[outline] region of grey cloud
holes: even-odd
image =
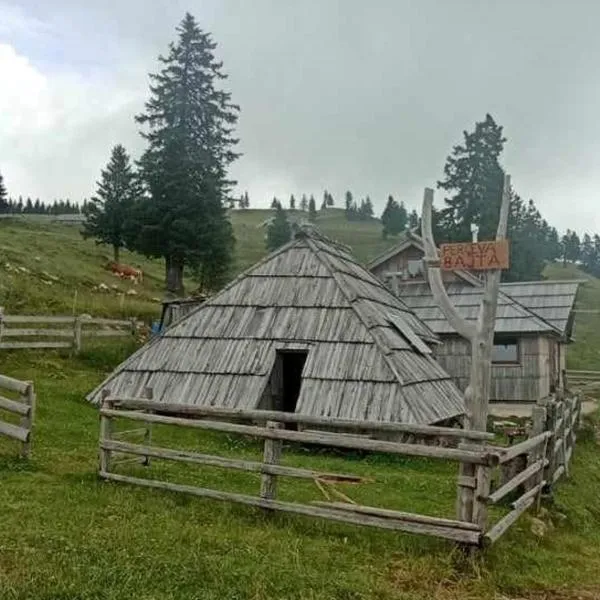
[[[274,194],[285,197],[304,192],[319,195],[325,187],[339,199],[348,187],[358,195],[370,194],[380,210],[388,192],[416,207],[423,187],[440,179],[445,158],[460,137],[489,111],[504,127],[508,141],[504,161],[521,196],[534,198],[544,214],[557,226],[600,230],[595,194],[600,182],[594,166],[600,139],[595,115],[600,93],[596,66],[600,45],[595,26],[600,8],[585,0],[570,3],[555,0],[485,1],[312,0],[301,2],[266,0],[114,1],[82,3],[74,0],[21,1],[22,9],[38,21],[51,23],[54,31],[69,31],[53,40],[54,55],[76,70],[103,69],[115,85],[131,91],[136,98],[109,121],[94,119],[53,156],[52,189],[59,183],[71,197],[87,195],[93,182],[56,169],[67,152],[79,154],[84,173],[97,172],[108,152],[106,131],[122,133],[120,141],[138,150],[141,146],[131,119],[141,109],[146,90],[146,74],[156,69],[156,57],[174,36],[174,27],[187,9],[195,15],[203,28],[213,33],[229,79],[227,85],[242,109],[238,131],[244,156],[234,168],[241,189],[249,188],[252,203],[266,205]],[[36,45],[37,61],[43,61],[43,49]],[[35,162],[42,160],[44,150],[39,148]]]

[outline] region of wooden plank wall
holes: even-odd
[[[548,371],[549,347],[543,343],[548,341],[540,337],[525,336],[520,339],[520,365],[493,365],[492,370],[491,400],[504,402],[517,401],[524,401],[535,402],[549,394],[549,376]],[[441,365],[454,379],[458,387],[464,391],[469,381],[471,356],[470,345],[468,341],[457,336],[445,338],[439,346],[434,349],[435,357]]]

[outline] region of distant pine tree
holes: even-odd
[[[309,219],[310,222],[315,222],[317,218],[317,214],[315,198],[311,194],[308,205]]]
[[[294,210],[296,209],[296,202],[295,198],[293,194],[291,194],[289,202],[289,209],[293,211]]]
[[[279,200],[275,197],[274,197],[271,203],[271,209],[277,209],[281,207],[281,204]]]
[[[8,194],[7,191],[2,174],[0,172],[0,214],[9,212]]]
[[[404,231],[408,224],[408,214],[403,202],[399,204],[394,200],[393,196],[390,195],[381,217],[382,227],[382,235],[385,239],[389,235],[396,235]]]
[[[351,192],[347,191],[345,194],[345,216],[348,221],[355,220],[356,216],[356,206]]]
[[[101,173],[101,177],[96,194],[84,207],[85,222],[82,234],[84,238],[94,237],[97,243],[110,245],[113,249],[113,257],[115,262],[119,262],[120,249],[125,246],[127,227],[132,218],[132,210],[141,193],[140,187],[136,174],[131,165],[129,156],[122,145],[118,145],[113,148],[109,163]]]
[[[300,205],[300,210],[304,212],[306,212],[308,209],[308,200],[305,194],[303,194],[301,198]]]
[[[267,234],[266,243],[268,250],[273,251],[291,240],[291,227],[285,212],[279,202],[275,209],[275,215],[268,227]]]

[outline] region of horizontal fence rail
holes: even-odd
[[[322,446],[473,463],[477,465],[494,465],[498,463],[498,455],[483,448],[478,452],[442,446],[379,440],[357,435],[357,432],[380,432],[455,439],[489,440],[492,435],[480,432],[470,432],[449,428],[393,423],[380,423],[315,417],[275,411],[239,410],[162,403],[140,398],[114,398],[105,390],[100,411],[100,476],[105,479],[158,489],[184,492],[198,496],[349,523],[435,536],[469,545],[478,545],[483,531],[478,525],[470,522],[355,504],[348,499],[342,502],[316,501],[306,504],[276,500],[278,477],[290,477],[314,480],[318,487],[340,483],[366,483],[370,478],[350,474],[325,472],[280,464],[284,441],[313,444]],[[129,442],[122,433],[114,431],[114,423],[118,420],[142,422],[149,428],[156,424],[245,435],[264,440],[263,461],[245,460]],[[258,497],[140,477],[114,472],[114,467],[123,462],[117,459],[133,455],[138,463],[159,459],[258,473],[262,476]],[[285,425],[292,423],[298,428],[302,425],[313,428],[309,430],[284,429]],[[132,435],[143,435],[148,440],[151,436],[140,429],[131,429]],[[338,498],[346,497],[338,491]]]
[[[134,336],[141,323],[134,319],[124,320],[89,317],[88,315],[72,316],[6,315],[0,310],[0,349],[55,349],[72,348],[78,353],[82,347],[83,339],[108,337],[113,338]]]
[[[21,443],[21,456],[25,458],[29,457],[31,449],[31,440],[35,408],[35,395],[32,383],[23,381],[2,375],[0,375],[0,435],[17,441]],[[12,415],[17,422],[5,421]]]
[[[115,398],[109,397],[112,406],[118,409],[135,410],[145,410],[162,414],[183,416],[189,418],[205,418],[235,420],[264,423],[269,420],[300,425],[321,427],[331,429],[359,432],[374,432],[394,434],[407,434],[415,437],[444,438],[458,440],[480,441],[491,440],[495,437],[491,433],[436,426],[388,422],[377,422],[343,419],[331,417],[321,417],[278,411],[243,409],[233,409],[218,407],[210,407],[176,403],[168,403],[137,398]]]
[[[493,434],[435,426],[357,421],[274,411],[231,409],[152,401],[152,391],[147,389],[145,398],[113,398],[108,390],[103,391],[100,412],[100,477],[107,480],[178,492],[332,520],[434,536],[473,546],[484,546],[494,542],[515,523],[522,514],[541,499],[542,493],[568,469],[581,409],[580,398],[549,402],[534,409],[534,421],[530,438],[513,446],[503,447],[490,444]],[[315,501],[305,504],[277,500],[277,481],[280,476],[313,480],[318,487],[340,483],[361,484],[373,479],[346,473],[332,473],[280,464],[284,441],[457,462],[461,465],[457,483],[457,518],[445,518],[356,504],[333,487],[332,491],[344,501],[335,501],[326,493],[327,501]],[[256,473],[261,476],[259,497],[113,472],[116,466],[130,462],[148,464],[156,459]],[[162,447],[153,445],[151,431],[153,424],[249,436],[264,441],[263,460],[246,460]],[[502,504],[509,498],[509,512],[493,525],[489,523],[489,506]],[[114,430],[116,420],[141,422],[143,427],[121,431]],[[399,436],[400,441],[374,439],[364,434]],[[441,439],[457,442],[457,447],[449,447],[437,442]],[[293,423],[294,430],[284,427]],[[135,435],[142,441],[131,441]]]

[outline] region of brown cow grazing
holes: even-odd
[[[141,269],[137,269],[128,265],[120,264],[113,261],[110,261],[107,266],[111,271],[114,275],[119,277],[122,279],[129,279],[136,284],[143,281],[143,272]]]

